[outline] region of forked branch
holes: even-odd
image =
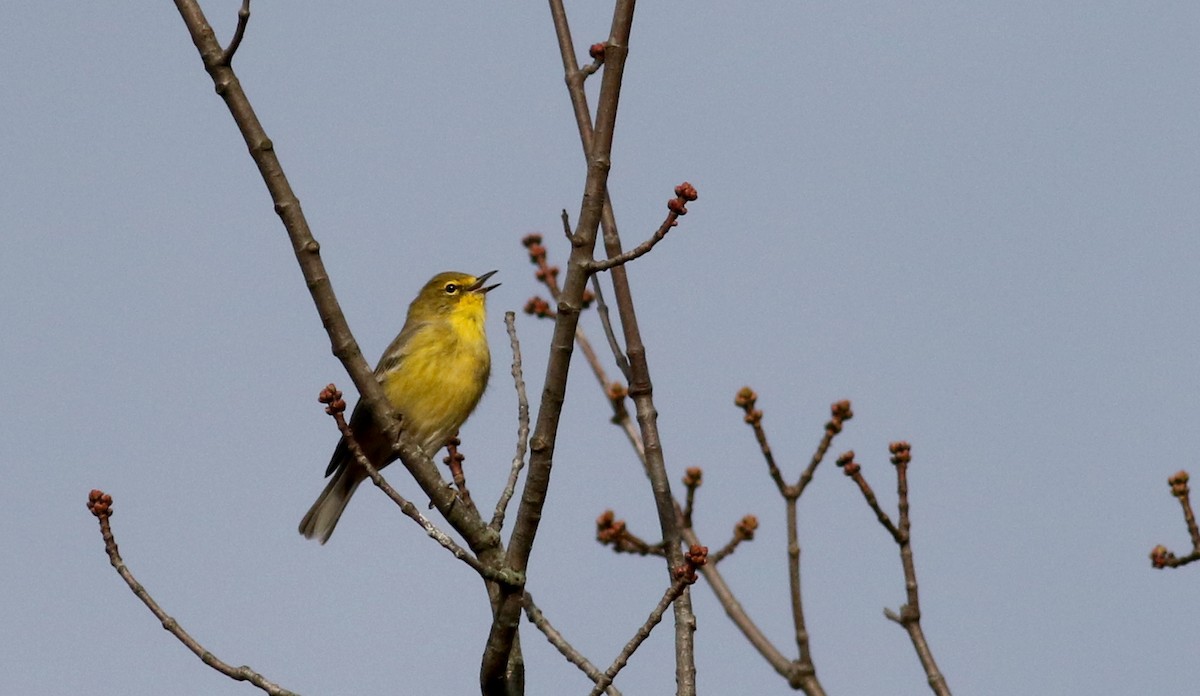
[[[862,472],[861,467],[854,459],[853,451],[838,457],[838,465],[857,485],[882,526],[887,530],[899,547],[905,581],[906,601],[898,613],[885,608],[885,616],[902,627],[908,634],[924,670],[931,690],[939,696],[950,696],[951,693],[944,677],[937,666],[920,623],[921,615],[918,586],[911,544],[911,525],[907,475],[907,469],[911,459],[911,448],[908,442],[898,441],[890,444],[891,462],[896,470],[899,518],[897,524],[893,524],[890,518],[881,508]]]

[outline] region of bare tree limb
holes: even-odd
[[[809,696],[823,696],[824,692],[814,674],[803,672],[794,661],[784,656],[768,637],[761,630],[745,610],[715,564],[709,563],[700,570],[703,576],[729,618],[751,644],[776,672],[786,679],[792,688],[801,690]],[[701,542],[694,530],[687,528],[683,530],[685,542],[691,545],[699,545]]]
[[[229,66],[243,39],[250,15],[250,0],[243,0],[242,5],[238,13],[238,20],[234,34],[229,44],[222,53],[221,61],[224,65]]]
[[[595,683],[599,682],[604,676],[602,672],[567,641],[558,630],[553,627],[535,603],[531,595],[526,591],[523,601],[526,617],[569,662],[577,667]],[[620,692],[614,687],[609,684],[603,691],[610,696],[621,696]]]
[[[831,406],[831,417],[825,426],[823,437],[809,463],[795,484],[787,484],[776,462],[762,426],[763,412],[756,408],[757,394],[749,387],[743,387],[735,396],[735,404],[745,412],[744,421],[752,427],[768,468],[769,473],[785,502],[786,511],[789,596],[792,610],[794,636],[799,654],[795,662],[795,673],[803,679],[799,687],[811,696],[824,693],[816,675],[803,608],[800,563],[802,551],[799,538],[798,504],[800,497],[813,478],[816,469],[822,461],[836,435],[841,432],[844,422],[853,417],[849,401],[838,401]]]
[[[715,564],[732,554],[742,542],[753,540],[758,526],[758,519],[753,515],[746,515],[736,524],[730,541],[718,551],[710,556],[710,563]]]
[[[600,318],[602,327],[615,361],[627,382],[630,380],[630,368],[628,358],[621,348],[614,332],[607,304],[606,305],[598,276],[592,275],[591,282],[597,305],[597,313]]]
[[[1152,566],[1156,568],[1179,567],[1200,559],[1200,531],[1190,501],[1189,475],[1186,471],[1181,470],[1167,479],[1171,489],[1172,495],[1178,499],[1181,505],[1185,521],[1192,543],[1192,549],[1190,553],[1184,556],[1178,557],[1164,546],[1160,545],[1153,548],[1150,554]]]
[[[506,484],[496,505],[495,511],[489,527],[498,532],[502,529],[507,507],[516,489],[520,473],[524,466],[530,432],[530,419],[528,402],[522,368],[522,361],[519,341],[515,325],[515,316],[513,312],[506,312],[505,321],[513,357],[511,372],[513,377],[518,404],[518,428],[516,452],[513,458],[509,476]]]
[[[697,199],[696,189],[687,181],[675,188],[676,197],[668,201],[669,212],[667,217],[655,233],[645,242],[632,249],[603,260],[592,262],[590,269],[593,273],[607,271],[643,256],[655,247],[677,223],[678,218],[687,213],[686,203]]]
[[[707,562],[707,548],[693,545],[684,557],[685,564],[674,571],[676,578],[645,622],[621,651],[613,663],[596,684],[589,696],[599,696],[612,681],[640,646],[649,636],[652,630],[660,621],[667,608],[680,597],[688,586],[695,583],[697,579],[696,570]]]
[[[890,444],[891,461],[896,469],[899,517],[899,525],[894,525],[878,505],[861,471],[861,466],[853,460],[853,451],[839,457],[838,464],[846,475],[854,480],[870,506],[875,511],[880,522],[891,535],[899,548],[905,581],[906,601],[898,613],[888,609],[884,610],[885,617],[901,626],[908,634],[924,670],[931,690],[939,696],[950,696],[951,693],[944,677],[937,666],[920,623],[921,616],[918,585],[911,545],[911,529],[907,477],[907,468],[911,460],[911,448],[908,442],[897,441]]]
[[[98,520],[107,555],[111,564],[130,589],[147,607],[161,623],[164,629],[173,635],[205,664],[234,680],[249,682],[271,696],[298,696],[293,692],[279,686],[247,666],[235,667],[218,658],[197,641],[172,617],[163,610],[142,584],[138,582],[120,555],[110,524],[113,502],[111,496],[99,490],[91,490],[87,507]]]
[[[752,428],[764,459],[768,467],[768,471],[780,494],[786,497],[788,487],[776,462],[772,451],[768,443],[766,434],[762,424],[763,414],[761,410],[756,409],[757,394],[748,385],[739,390],[735,398],[735,405],[745,411],[744,421]]]

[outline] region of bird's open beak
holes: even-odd
[[[500,285],[500,283],[484,287],[484,283],[493,275],[498,272],[494,270],[477,277],[475,283],[468,287],[468,291],[484,294],[494,289]]]

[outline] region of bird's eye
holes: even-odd
[[[445,292],[448,294],[454,294],[458,291],[459,287],[456,283],[448,283],[445,287]]]

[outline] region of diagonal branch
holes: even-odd
[[[696,189],[687,181],[675,188],[676,197],[668,202],[669,215],[652,236],[646,241],[632,249],[603,260],[593,262],[590,267],[591,272],[603,272],[627,263],[643,256],[655,247],[677,223],[678,218],[687,213],[686,203],[697,199]]]
[[[589,696],[599,696],[625,666],[632,655],[649,636],[652,630],[661,621],[662,616],[670,605],[683,595],[687,587],[695,583],[697,579],[696,571],[707,563],[708,548],[701,546],[692,546],[684,559],[684,564],[673,571],[675,579],[645,622],[616,657],[613,663],[596,684]]]
[[[242,5],[238,13],[238,20],[234,34],[228,46],[222,53],[221,62],[226,66],[230,65],[232,60],[242,41],[247,27],[250,16],[250,0],[243,0]]]
[[[553,626],[536,605],[531,595],[526,591],[523,601],[526,616],[543,634],[547,639],[569,662],[577,667],[595,683],[599,682],[604,676],[602,672],[567,641],[557,629]],[[605,688],[604,692],[610,696],[621,696],[620,692],[614,687],[610,685]]]
[[[602,327],[617,365],[627,381],[631,378],[628,358],[621,348],[614,332],[607,304],[604,299],[602,289],[598,277],[594,275],[592,279],[592,286],[596,299],[597,313],[600,318]]]
[[[109,521],[112,514],[112,497],[98,490],[91,490],[87,507],[98,519],[107,554],[112,565],[131,590],[147,607],[168,631],[203,662],[217,671],[237,681],[249,682],[271,696],[298,696],[292,692],[268,680],[248,666],[235,667],[219,659],[191,636],[177,621],[162,609],[142,584],[138,582],[121,557]]]
[[[848,452],[839,457],[838,464],[846,475],[854,480],[880,522],[891,535],[899,548],[905,581],[906,601],[898,613],[885,608],[885,617],[901,626],[908,634],[924,670],[931,690],[939,696],[950,696],[951,693],[944,677],[937,666],[920,623],[921,616],[918,586],[911,544],[911,525],[908,494],[907,469],[911,459],[911,448],[908,442],[899,441],[890,443],[891,462],[896,469],[899,517],[898,525],[893,525],[889,517],[881,509],[863,475],[859,464],[853,461],[854,452]]]
[[[351,332],[335,296],[331,282],[320,256],[320,246],[315,239],[275,152],[274,144],[266,134],[232,67],[224,60],[225,54],[196,0],[174,0],[218,94],[225,102],[261,175],[288,235],[312,299],[331,342],[332,352],[341,362],[386,437],[398,443],[396,449],[402,462],[439,511],[463,537],[484,563],[498,568],[503,559],[499,536],[491,532],[477,513],[472,515],[468,506],[458,504],[458,496],[447,486],[434,462],[406,438],[401,439],[398,421]]]

